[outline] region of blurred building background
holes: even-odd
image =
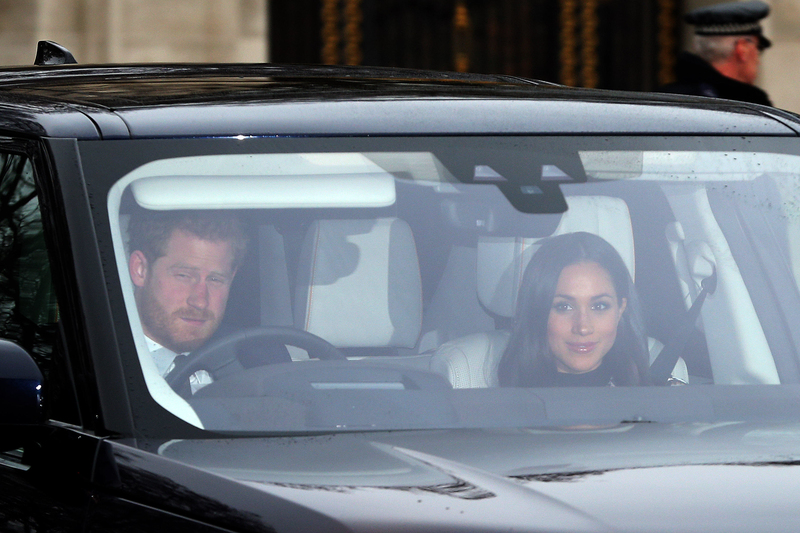
[[[720,0],[0,0],[0,65],[32,64],[37,40],[51,39],[69,48],[81,63],[167,62],[256,62],[358,64],[511,74],[578,86],[639,91],[651,90],[673,79],[677,53],[688,45],[690,33],[680,20],[684,11]],[[795,89],[800,77],[795,59],[800,53],[800,0],[768,0],[773,12],[765,21],[765,32],[775,45],[764,54],[758,85],[767,91],[777,106],[800,113],[800,92]]]

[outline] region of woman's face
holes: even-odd
[[[548,320],[548,343],[555,360],[557,371],[567,373],[583,373],[591,371],[598,367],[615,342],[618,325],[627,304],[626,298],[618,298],[612,279],[605,269],[595,262],[582,262],[566,266],[560,274]]]

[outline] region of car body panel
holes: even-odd
[[[572,102],[568,99],[498,100],[483,96],[481,103],[481,116],[474,116],[474,100],[408,99],[386,97],[351,101],[300,102],[271,109],[269,104],[252,109],[222,105],[186,106],[174,107],[154,114],[149,110],[127,110],[118,112],[129,126],[134,137],[174,137],[181,134],[181,125],[192,122],[201,113],[219,113],[219,120],[205,133],[218,136],[257,135],[343,135],[398,134],[521,134],[533,130],[546,135],[571,132],[628,134],[632,133],[665,134],[690,131],[701,134],[722,132],[728,135],[738,135],[743,131],[771,135],[787,135],[795,133],[780,123],[761,115],[738,116],[733,120],[728,120],[729,115],[715,110],[670,108],[666,113],[658,105]],[[554,121],[544,117],[560,117]]]
[[[766,529],[773,531],[796,531],[800,523],[796,510],[796,495],[798,488],[797,465],[699,465],[636,469],[595,473],[555,482],[532,482],[525,485],[564,502],[579,505],[588,513],[607,523],[613,523],[617,531],[678,531],[749,532]],[[642,500],[643,493],[659,496]]]
[[[768,513],[779,531],[794,531],[800,519],[792,505],[797,484],[796,442],[800,436],[800,426],[787,424],[677,424],[626,424],[597,428],[566,428],[507,430],[465,430],[333,435],[169,442],[159,445],[160,455],[213,474],[202,483],[222,491],[228,483],[238,483],[242,492],[252,491],[251,498],[283,498],[337,519],[355,531],[369,531],[373,526],[390,531],[408,528],[432,531],[463,527],[476,532],[507,528],[520,531],[753,531]],[[134,452],[117,456],[121,470],[151,463],[143,456]],[[175,472],[170,479],[181,479]]]
[[[426,73],[415,71],[390,72],[380,69],[333,67],[308,68],[249,65],[232,66],[222,74],[218,66],[189,65],[161,66],[134,65],[123,67],[61,67],[20,68],[0,75],[0,100],[31,101],[40,106],[56,106],[46,112],[14,118],[38,135],[92,138],[97,134],[85,126],[87,116],[102,132],[103,138],[125,138],[127,131],[135,138],[183,136],[409,134],[441,133],[462,134],[493,133],[633,133],[662,134],[666,133],[796,135],[798,131],[786,113],[719,100],[711,107],[702,99],[677,99],[673,96],[602,92],[532,83],[505,77]],[[476,100],[481,100],[481,115],[470,112]],[[9,118],[4,130],[17,128]]]

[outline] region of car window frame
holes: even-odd
[[[98,141],[90,140],[78,142],[77,152],[81,157],[82,169],[87,176],[86,187],[94,197],[105,199],[113,184],[128,172],[156,159],[199,155],[261,152],[261,147],[267,147],[266,153],[285,151],[286,146],[292,147],[292,152],[321,152],[397,150],[396,138],[412,139],[413,150],[417,152],[426,137],[455,137],[451,135],[427,135],[423,137],[396,136],[375,138],[367,137],[255,137],[244,140],[230,137],[214,138],[143,139]],[[135,429],[137,433],[157,438],[186,438],[215,436],[214,432],[201,429],[187,423],[164,410],[147,394],[125,308],[117,274],[111,242],[110,226],[105,201],[91,202],[91,211],[99,242],[98,251],[106,268],[103,272],[107,282],[109,305],[115,336],[119,343],[120,364],[126,382],[135,388],[130,394],[130,409],[137,421]],[[631,149],[654,149],[720,151],[740,150],[798,154],[795,138],[763,137],[765,142],[771,143],[768,150],[761,149],[758,137],[647,135],[608,136],[596,135],[561,136],[561,138],[577,137],[583,142],[589,141],[586,149],[609,150],[623,137],[635,140]],[[111,171],[99,164],[104,151],[129,145],[133,143],[142,149],[132,150],[115,150],[119,156]],[[521,135],[485,135],[489,137],[513,138]],[[555,138],[560,136],[524,135],[524,137],[544,137]]]
[[[46,413],[50,418],[59,422],[80,426],[84,426],[86,411],[80,407],[85,404],[77,387],[71,358],[73,342],[72,327],[66,324],[72,320],[64,312],[70,316],[68,303],[75,293],[69,288],[71,277],[66,267],[63,247],[57,245],[60,240],[57,229],[62,225],[55,221],[62,209],[61,200],[57,199],[56,190],[46,149],[41,142],[29,139],[9,137],[0,137],[0,151],[25,157],[30,163],[38,202],[38,208],[52,288],[58,307],[58,320],[56,329],[53,334],[53,351],[47,364],[47,374],[45,382]],[[55,399],[53,393],[46,390],[50,384],[60,391]]]

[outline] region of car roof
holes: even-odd
[[[154,138],[212,136],[443,134],[699,134],[796,136],[800,130],[798,116],[777,109],[723,100],[650,93],[616,92],[573,88],[513,77],[368,67],[268,65],[264,64],[144,64],[140,65],[62,65],[0,69],[0,133],[87,139]]]

